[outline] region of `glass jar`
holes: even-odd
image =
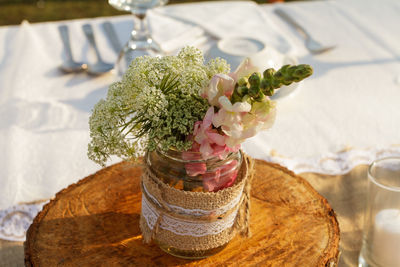
[[[199,152],[182,152],[174,150],[162,151],[158,149],[148,153],[145,158],[145,163],[152,174],[164,183],[176,189],[185,191],[198,192],[215,192],[234,185],[240,168],[242,163],[242,155],[240,151],[236,152],[231,152],[212,157],[206,160],[204,160]],[[217,253],[224,249],[229,242],[213,248],[204,250],[185,250],[169,245],[168,242],[158,240],[156,235],[154,242],[163,250],[168,253],[175,256],[188,259],[199,259],[208,257]],[[212,215],[196,215],[201,220],[212,220]],[[143,192],[148,199],[146,192]]]
[[[368,177],[367,198],[364,217],[363,242],[361,252],[359,256],[359,267],[377,266],[396,267],[400,266],[400,255],[399,251],[400,247],[400,157],[389,157],[374,161],[369,167],[367,177]]]

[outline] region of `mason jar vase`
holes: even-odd
[[[200,152],[183,152],[172,149],[163,152],[160,148],[147,153],[145,157],[145,163],[147,168],[158,181],[175,189],[190,192],[201,192],[209,195],[209,192],[217,192],[234,185],[241,166],[243,157],[241,151],[222,153],[204,160]],[[199,259],[208,257],[217,253],[224,249],[229,242],[210,249],[197,249],[187,250],[179,248],[169,244],[168,240],[159,240],[155,234],[154,242],[164,251],[175,256],[188,259]],[[216,219],[213,212],[207,215],[201,214],[196,215],[192,214],[187,215],[198,217],[199,220],[204,221]],[[151,198],[145,189],[143,193],[147,200]]]

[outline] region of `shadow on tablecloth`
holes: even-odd
[[[365,207],[365,203],[367,186],[367,170],[368,166],[362,165],[356,167],[347,174],[334,176],[309,173],[299,174],[303,177],[322,195],[327,199],[332,207],[335,211],[339,222],[340,232],[340,246],[341,254],[339,262],[339,266],[357,266],[359,253],[361,248],[363,223],[363,215]]]
[[[10,241],[0,240],[0,266],[20,267],[24,266],[24,255],[23,242],[14,242]]]

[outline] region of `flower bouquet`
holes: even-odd
[[[91,141],[88,147],[88,157],[103,165],[113,155],[129,160],[145,156],[142,179],[142,208],[140,225],[145,243],[153,240],[165,251],[176,256],[187,258],[203,258],[220,251],[237,232],[248,233],[249,200],[252,160],[240,151],[240,144],[245,140],[268,128],[273,124],[275,116],[275,103],[269,99],[280,86],[300,81],[312,74],[312,69],[309,65],[285,66],[278,70],[268,69],[261,74],[248,58],[233,72],[230,72],[230,67],[224,59],[216,58],[205,64],[201,51],[192,47],[185,47],[177,56],[153,57],[141,57],[134,60],[121,80],[111,85],[105,100],[100,100],[96,105],[90,118],[90,131]]]

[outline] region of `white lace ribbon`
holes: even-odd
[[[177,235],[185,236],[189,236],[200,237],[210,235],[214,235],[218,234],[227,229],[233,226],[239,206],[227,216],[212,222],[203,222],[191,220],[183,220],[172,217],[168,214],[164,214],[160,222],[159,227],[165,230],[172,232]],[[159,213],[151,202],[144,193],[142,195],[142,214],[144,217],[149,228],[152,230],[154,227],[160,214]],[[199,212],[195,209],[191,215],[195,215]],[[186,213],[190,211],[185,209]]]

